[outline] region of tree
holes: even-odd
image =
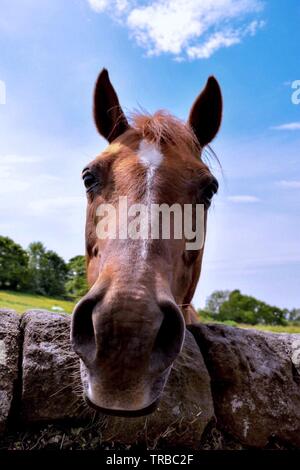
[[[27,251],[29,256],[28,269],[30,281],[30,288],[31,292],[44,295],[45,294],[44,287],[44,281],[43,260],[46,250],[44,246],[41,242],[32,242],[29,246]]]
[[[28,256],[25,250],[18,244],[8,237],[0,236],[0,288],[6,288],[14,290],[20,290],[25,289],[28,284],[28,275],[27,270],[28,260]]]
[[[300,309],[293,309],[288,312],[288,318],[291,322],[299,324],[300,322]]]
[[[45,253],[45,267],[47,272],[47,276],[45,278],[45,289],[48,295],[60,297],[65,295],[65,285],[68,271],[67,266],[65,262],[58,254],[50,250]]]
[[[31,291],[37,294],[55,296],[63,296],[65,293],[65,285],[67,273],[67,267],[65,262],[58,254],[50,250],[48,252],[41,242],[34,242],[29,245],[28,250],[29,259],[28,268],[30,281]]]
[[[258,324],[258,323],[274,325],[282,325],[286,324],[287,310],[272,306],[269,305],[251,296],[244,295],[238,290],[233,290],[230,294],[228,299],[221,305],[218,316],[218,319],[222,321],[227,320],[232,320],[240,323],[253,324]]]
[[[67,265],[68,273],[67,277],[68,279],[66,283],[66,292],[73,297],[77,298],[87,293],[88,287],[86,279],[86,262],[84,256],[79,255],[70,259]]]
[[[205,307],[205,310],[209,312],[211,316],[213,316],[218,315],[221,307],[223,303],[229,299],[230,292],[229,290],[226,290],[222,291],[214,291],[207,299]]]

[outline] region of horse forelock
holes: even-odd
[[[132,113],[130,117],[130,122],[133,129],[144,139],[151,143],[155,144],[159,148],[162,144],[171,145],[179,150],[192,152],[198,156],[202,152],[198,141],[191,127],[179,119],[173,116],[164,110],[159,110],[152,115],[150,114]]]

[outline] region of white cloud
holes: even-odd
[[[257,19],[250,20],[249,16],[257,15],[263,8],[262,0],[150,0],[143,2],[135,0],[88,0],[92,9],[99,13],[105,12],[121,21],[129,30],[130,36],[142,47],[146,50],[148,55],[159,55],[163,53],[173,54],[178,61],[184,58],[192,59],[209,57],[220,48],[227,47],[240,43],[247,36],[253,36],[258,30],[264,26],[264,22]]]
[[[293,122],[280,125],[276,126],[274,126],[270,129],[277,130],[287,130],[289,131],[300,130],[300,121],[298,122]]]
[[[191,59],[198,58],[208,58],[215,52],[219,49],[223,47],[227,48],[233,45],[240,43],[245,36],[249,35],[254,36],[257,30],[263,27],[265,23],[263,21],[259,21],[253,20],[247,27],[234,30],[230,29],[217,32],[213,34],[201,45],[196,46],[192,46],[187,49],[187,54]]]
[[[122,12],[126,10],[129,6],[129,3],[133,3],[126,0],[113,0],[115,1],[107,0],[88,0],[88,2],[93,10],[97,12],[98,13],[104,12],[106,10],[110,9],[110,6],[116,12]]]
[[[228,199],[230,202],[239,203],[255,203],[261,201],[256,196],[246,195],[236,195],[234,196],[229,196]]]
[[[88,0],[88,2],[93,10],[100,13],[101,12],[105,10],[109,5],[109,0]]]
[[[229,47],[235,44],[240,43],[241,39],[237,34],[229,32],[218,32],[213,35],[202,45],[189,47],[187,51],[188,56],[192,59],[199,58],[199,59],[208,58],[215,52],[219,49],[223,47]]]
[[[289,189],[300,189],[300,180],[283,180],[281,181],[277,182],[278,186]]]

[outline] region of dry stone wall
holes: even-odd
[[[32,310],[20,315],[11,310],[0,310],[0,430],[2,442],[6,442],[9,435],[10,447],[14,448],[12,435],[26,434],[20,448],[29,448],[37,429],[56,429],[50,439],[37,437],[40,447],[47,446],[75,448],[85,432],[84,448],[96,448],[103,445],[117,444],[122,446],[143,445],[149,448],[172,446],[184,446],[192,449],[203,448],[300,448],[300,335],[278,334],[236,328],[214,324],[205,325],[201,324],[188,327],[183,350],[175,362],[158,409],[148,417],[128,418],[109,417],[99,414],[87,407],[82,396],[79,371],[79,360],[71,349],[69,340],[70,316],[41,310]]]

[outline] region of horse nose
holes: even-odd
[[[101,367],[101,359],[108,359],[110,354],[114,356],[118,354],[122,355],[126,349],[128,354],[136,355],[142,359],[141,353],[146,356],[150,372],[161,371],[169,367],[179,353],[183,344],[185,326],[183,317],[176,304],[169,300],[161,301],[147,307],[144,301],[140,304],[132,305],[127,301],[120,302],[120,307],[107,308],[96,295],[87,294],[75,307],[72,318],[71,341],[74,350],[87,366],[99,361]]]
[[[84,362],[93,360],[96,350],[95,333],[93,321],[92,317],[93,311],[97,304],[101,302],[105,295],[105,294],[109,287],[109,282],[105,281],[101,285],[93,286],[90,290],[75,306],[72,315],[70,338],[73,349]]]
[[[150,357],[150,371],[151,373],[164,371],[172,364],[181,350],[184,340],[185,324],[183,316],[176,304],[169,300],[159,302],[160,311],[162,312],[162,320],[154,341]]]
[[[103,298],[99,300],[95,295],[87,294],[77,305],[73,313],[71,335],[73,349],[82,360],[86,368],[88,378],[88,398],[95,404],[104,409],[114,409],[114,403],[118,403],[118,408],[130,408],[130,395],[138,397],[133,408],[142,408],[153,394],[152,387],[158,394],[157,382],[164,383],[158,378],[168,370],[180,352],[183,343],[185,327],[183,316],[173,300],[150,300],[143,299],[139,301],[123,298],[114,301],[112,306],[108,306]],[[139,400],[143,405],[136,405]]]
[[[94,308],[97,303],[97,299],[89,293],[78,302],[73,311],[71,326],[71,342],[73,349],[76,353],[85,363],[93,360],[96,351],[95,334],[92,318],[92,313]]]

